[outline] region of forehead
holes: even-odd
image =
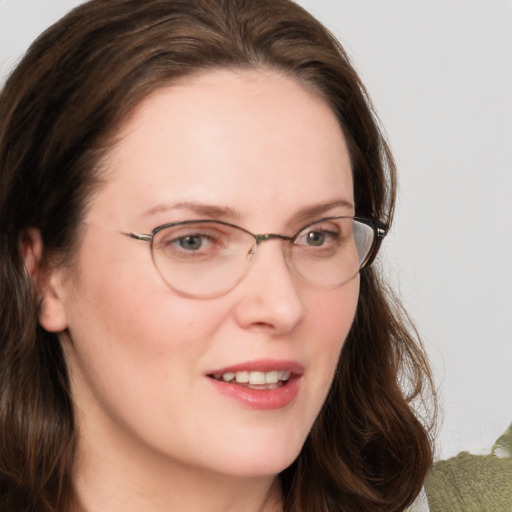
[[[255,204],[277,211],[279,206],[300,207],[300,203],[324,202],[342,195],[348,201],[352,200],[352,178],[347,147],[337,119],[325,100],[293,79],[277,73],[263,70],[216,70],[193,75],[154,92],[139,104],[121,130],[115,146],[107,158],[106,167],[109,171],[105,191],[129,198],[135,211],[143,212],[171,202],[197,201],[253,211]]]

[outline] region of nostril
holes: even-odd
[[[252,329],[256,331],[263,331],[272,329],[273,331],[274,327],[272,323],[263,322],[261,321],[259,322],[253,322],[252,325]]]

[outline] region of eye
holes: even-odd
[[[198,234],[192,234],[183,236],[171,241],[171,242],[184,250],[189,251],[196,251],[200,249],[209,242],[209,238],[207,236]]]
[[[304,248],[321,248],[330,247],[336,245],[340,237],[340,233],[338,229],[334,226],[311,226],[300,232],[295,239],[294,243],[303,247]]]
[[[349,249],[353,244],[353,220],[349,217],[329,217],[310,224],[301,229],[293,239],[292,243],[297,249],[302,254],[320,258],[329,258],[338,253]]]
[[[326,233],[318,230],[314,230],[316,231],[310,231],[306,233],[305,238],[305,242],[307,245],[314,246],[322,246],[325,242],[327,237]]]
[[[159,232],[158,237],[154,242],[154,248],[166,255],[168,258],[177,259],[192,258],[196,259],[200,257],[204,258],[216,256],[221,251],[225,250],[230,244],[230,238],[228,232],[218,229],[211,225],[183,225],[181,226],[173,226]]]
[[[168,252],[172,254],[179,255],[184,253],[188,253],[195,256],[200,255],[210,255],[222,248],[229,242],[224,235],[213,230],[209,230],[202,232],[198,231],[190,232],[181,232],[169,233],[162,241],[161,246]]]

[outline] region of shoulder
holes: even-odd
[[[420,493],[414,502],[410,507],[406,509],[406,512],[429,512],[429,508],[427,498],[427,496],[424,488],[423,487]]]

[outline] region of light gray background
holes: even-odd
[[[430,354],[441,393],[444,419],[438,437],[438,456],[445,458],[464,450],[484,454],[512,420],[512,97],[512,1],[504,0],[303,0],[299,2],[324,22],[344,44],[368,88],[385,127],[399,167],[400,189],[396,222],[386,243],[383,264],[416,322]],[[39,32],[81,1],[77,0],[0,0],[0,81]]]

